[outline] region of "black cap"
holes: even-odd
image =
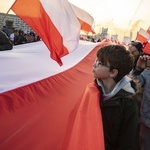
[[[135,41],[131,41],[131,44],[136,47],[140,54],[141,53],[143,52],[142,48],[143,50],[143,46],[141,42]]]

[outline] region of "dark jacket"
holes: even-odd
[[[2,31],[0,29],[0,51],[10,50],[14,47],[13,46],[6,34]]]
[[[122,88],[120,88],[120,90],[111,97],[104,101],[103,98],[104,98],[102,94],[101,95],[100,102],[100,106],[102,115],[104,132],[105,150],[137,150],[140,148],[138,138],[139,138],[138,134],[139,130],[139,115],[138,104],[135,97],[135,94],[131,93],[127,91]],[[132,81],[130,81],[130,84],[135,91],[136,84]],[[100,93],[103,93],[101,86],[99,86]]]

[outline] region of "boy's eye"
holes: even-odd
[[[95,68],[99,66],[103,66],[109,68],[111,67],[107,65],[103,65],[101,61],[97,60],[95,62]]]

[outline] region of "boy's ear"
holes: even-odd
[[[110,74],[110,77],[115,78],[118,74],[118,70],[117,69],[113,69]]]

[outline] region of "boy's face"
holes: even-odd
[[[94,78],[98,78],[104,80],[109,78],[110,76],[110,66],[108,65],[104,65],[97,59],[93,65],[93,72]]]

